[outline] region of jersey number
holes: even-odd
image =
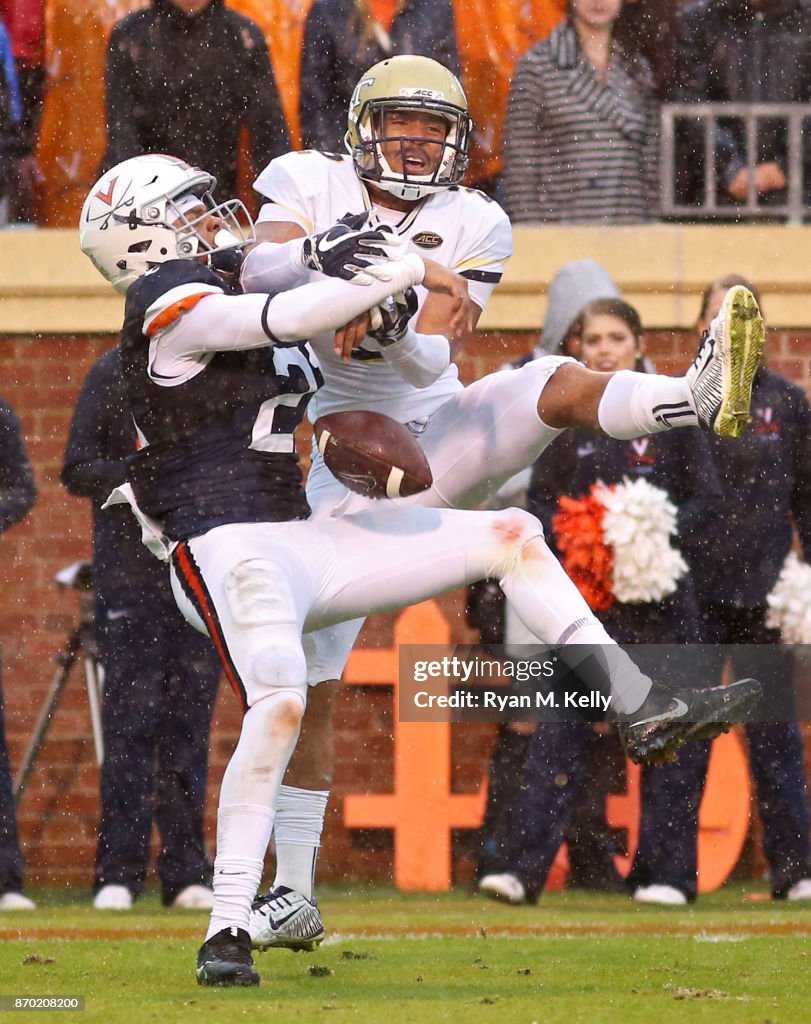
[[[297,347],[276,348],[272,356],[279,385],[279,394],[263,403],[255,420],[252,432],[251,449],[265,452],[290,453],[295,451],[294,433],[302,420],[308,403],[314,393],[323,383],[323,377],[318,365],[311,360],[311,354],[304,344]]]

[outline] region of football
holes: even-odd
[[[432,474],[423,450],[406,426],[382,414],[370,411],[349,411],[329,414],[319,418],[314,425],[315,441],[329,470],[350,490],[370,498],[394,498],[411,496],[427,489],[432,483]]]

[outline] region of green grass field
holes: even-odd
[[[687,909],[638,907],[622,896],[550,894],[536,907],[511,908],[460,893],[431,896],[357,887],[351,890],[324,889],[320,902],[331,937],[312,955],[272,951],[255,957],[263,982],[259,989],[223,990],[199,988],[194,979],[194,959],[205,928],[205,914],[164,910],[155,898],[145,898],[128,914],[94,911],[87,892],[69,904],[63,894],[33,893],[41,905],[35,913],[0,913],[0,995],[84,995],[86,1010],[59,1014],[84,1022],[183,1022],[206,1018],[215,1021],[324,1022],[494,1024],[674,1024],[709,1021],[742,1024],[799,1024],[811,1021],[811,907],[748,901],[742,888],[728,888]],[[42,1020],[45,1010],[2,1013],[12,1021]]]

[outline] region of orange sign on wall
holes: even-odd
[[[451,790],[451,724],[447,722],[401,722],[394,713],[394,792],[387,794],[349,794],[344,799],[344,825],[349,828],[389,828],[394,832],[394,882],[402,890],[447,891],[452,883],[451,830],[481,826],[486,799],[486,777],[477,794],[454,794]],[[739,738],[732,733],[714,741],[700,817],[698,861],[700,893],[713,891],[726,880],[739,858],[748,829],[751,797],[747,760]],[[399,644],[449,644],[452,633],[436,602],[429,601],[403,611],[395,627],[393,648],[353,652],[345,674],[345,683],[393,685],[393,707],[398,708]],[[617,859],[618,871],[627,875],[638,841],[639,803],[639,768],[628,761],[626,793],[609,796],[607,810],[609,824],[627,830],[629,857]],[[561,887],[568,865],[564,845],[550,874],[550,887]]]
[[[347,795],[344,802],[344,824],[350,828],[391,828],[394,832],[394,871],[396,884],[403,890],[444,891],[449,888],[452,874],[451,831],[458,828],[478,828],[484,815],[484,794],[462,795],[451,793],[451,726],[449,722],[401,723],[394,714],[394,792],[390,794]],[[344,677],[350,683],[390,682],[395,688],[393,699],[397,708],[398,648],[400,644],[450,643],[450,627],[436,604],[430,601],[408,609],[399,617],[394,634],[394,648],[386,651],[354,651]]]

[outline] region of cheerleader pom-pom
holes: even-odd
[[[788,555],[774,588],[767,597],[767,605],[766,626],[780,630],[782,641],[787,644],[811,644],[811,566],[803,562],[793,552]]]
[[[604,506],[595,495],[596,484],[589,494],[581,498],[562,497],[559,504],[560,510],[553,519],[553,527],[564,568],[593,611],[606,611],[615,601],[612,589],[613,555],[603,540],[603,526]]]
[[[676,509],[665,492],[642,479],[631,481],[626,479],[618,485],[608,486],[598,482],[592,486],[588,495],[577,499],[566,497],[560,498],[560,510],[553,519],[553,527],[564,567],[594,611],[605,611],[616,601],[627,604],[660,601],[674,592],[688,568],[679,551],[671,545],[671,540],[676,534]]]
[[[604,539],[614,554],[613,591],[617,601],[628,604],[635,603],[658,602],[675,592],[688,567],[680,552],[670,542],[677,534],[677,510],[665,492],[640,478],[633,481],[625,480],[616,486],[603,488],[599,497],[605,508],[603,520]]]

